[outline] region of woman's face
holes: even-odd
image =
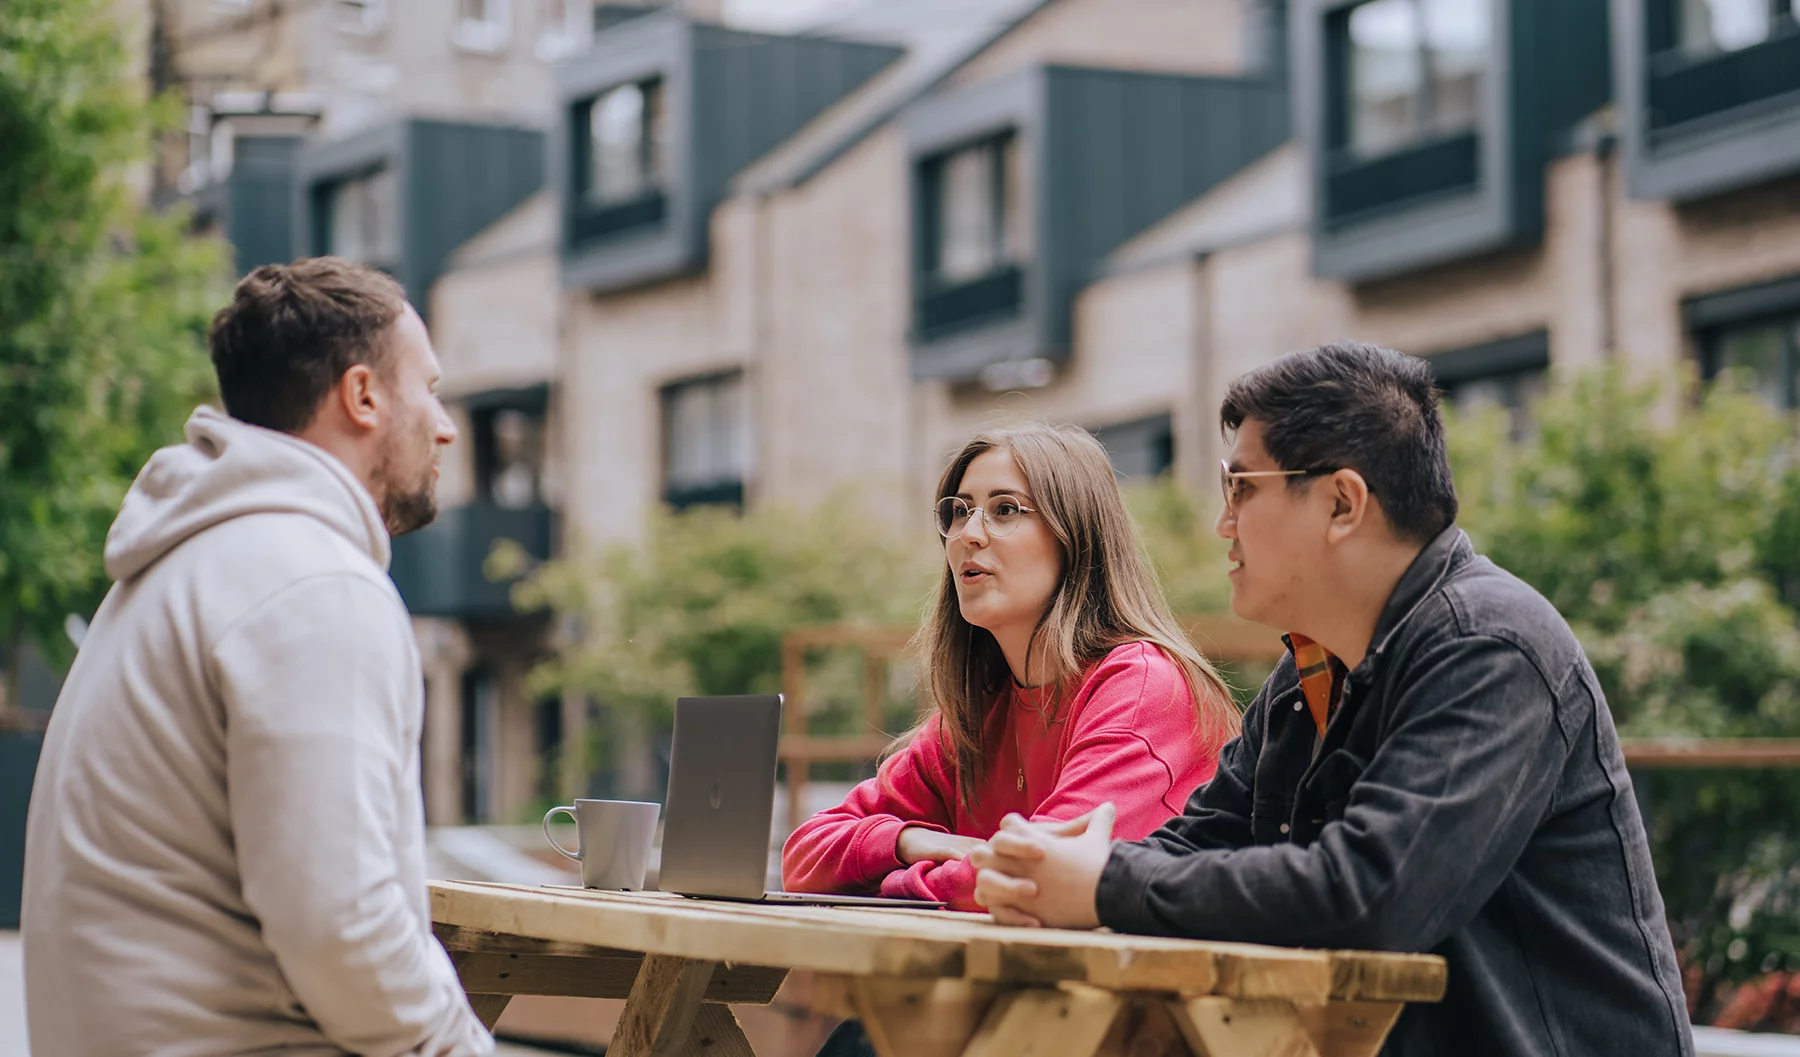
[[[986,629],[1002,642],[1019,635],[1028,637],[1049,605],[1063,575],[1062,547],[1040,513],[1025,513],[1017,517],[1010,533],[996,537],[986,516],[972,514],[964,523],[960,534],[946,541],[946,559],[956,587],[960,611],[967,623]],[[1037,505],[1010,451],[990,448],[971,461],[955,494],[972,508],[982,507],[991,514],[1001,514],[1008,503],[1036,510]]]

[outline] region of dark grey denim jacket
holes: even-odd
[[[1314,947],[1436,952],[1449,961],[1448,990],[1442,1003],[1409,1005],[1388,1039],[1385,1054],[1628,1055],[1693,1055],[1679,972],[1642,824],[1609,710],[1586,657],[1564,620],[1540,594],[1476,553],[1454,525],[1427,546],[1398,584],[1377,625],[1370,654],[1347,678],[1342,701],[1320,742],[1289,654],[1246,712],[1242,736],[1225,745],[1216,777],[1192,796],[1184,812],[1143,842],[1116,845],[1099,883],[1100,921],[1118,931]]]

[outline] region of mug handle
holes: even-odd
[[[573,861],[580,862],[582,856],[578,853],[572,853],[561,845],[551,833],[549,826],[550,820],[560,812],[568,815],[572,820],[576,820],[576,811],[570,806],[558,806],[550,809],[544,817],[543,822],[544,835],[551,845],[560,853]]]

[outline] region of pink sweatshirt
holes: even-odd
[[[964,802],[957,791],[953,757],[940,737],[940,717],[933,715],[909,746],[882,764],[880,775],[856,786],[840,807],[814,815],[789,837],[783,851],[783,888],[793,891],[863,893],[945,900],[955,910],[981,911],[973,896],[975,872],[966,861],[901,863],[896,854],[900,831],[908,824],[984,839],[996,832],[1003,816],[1012,811],[1036,820],[1067,820],[1109,801],[1118,809],[1114,837],[1123,840],[1141,840],[1182,809],[1191,792],[1213,776],[1220,745],[1203,744],[1196,731],[1195,709],[1178,665],[1152,644],[1136,642],[1118,646],[1080,677],[1079,687],[1047,730],[1039,715],[1047,690],[1014,688],[991,712],[1000,729],[987,742],[996,748],[975,802]],[[1025,789],[1017,788],[1022,766]]]

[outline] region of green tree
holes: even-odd
[[[1612,369],[1559,379],[1535,410],[1535,433],[1522,443],[1511,443],[1501,415],[1451,416],[1451,455],[1463,504],[1462,523],[1484,553],[1543,592],[1575,628],[1596,670],[1623,736],[1800,737],[1800,628],[1790,604],[1800,577],[1800,474],[1791,422],[1729,380],[1698,395],[1691,378],[1637,377]],[[1800,843],[1791,825],[1800,809],[1800,776],[1790,771],[1640,771],[1635,777],[1673,933],[1683,955],[1694,1013],[1703,1021],[1716,1014],[1730,987],[1763,972],[1800,970]]]
[[[557,655],[532,672],[531,694],[573,692],[603,704],[627,732],[613,762],[630,766],[644,751],[643,740],[669,724],[674,699],[686,695],[772,693],[780,689],[783,638],[792,629],[820,624],[902,625],[917,622],[931,585],[937,550],[927,549],[929,526],[922,517],[912,546],[890,535],[844,496],[804,513],[767,505],[741,515],[718,507],[652,515],[640,542],[576,551],[538,567],[514,592],[522,609],[552,609],[563,632]],[[852,698],[857,685],[852,675],[843,694],[829,677],[810,685],[809,702]],[[490,575],[519,571],[522,551],[503,546],[488,561]],[[599,762],[600,746],[588,750]]]
[[[203,345],[208,309],[219,300],[226,269],[221,245],[189,236],[183,215],[156,213],[143,201],[155,133],[177,115],[174,100],[151,101],[112,0],[7,0],[0,4],[0,652],[10,702],[17,702],[18,650],[29,637],[55,659],[70,648],[60,629],[67,613],[91,610],[107,585],[100,558],[106,531],[131,480],[153,448],[178,440],[182,417],[212,391]]]

